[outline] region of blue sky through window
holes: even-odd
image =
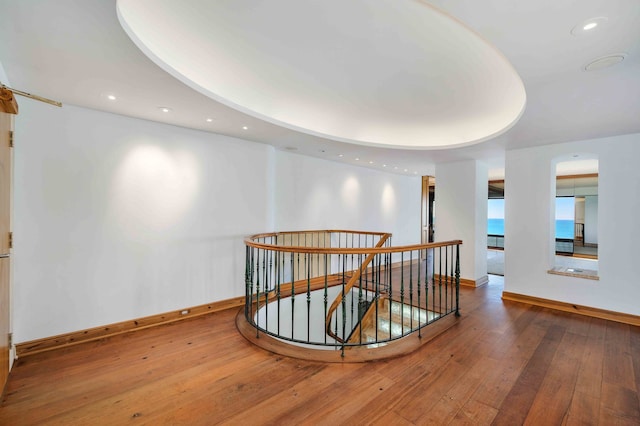
[[[575,197],[556,197],[556,211],[555,220],[569,220],[573,221],[575,217]]]
[[[488,219],[504,219],[504,199],[488,199]]]

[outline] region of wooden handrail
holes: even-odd
[[[342,293],[338,295],[329,308],[325,321],[326,331],[328,335],[329,335],[338,341],[344,341],[340,338],[331,330],[331,323],[330,319],[344,298],[344,295],[351,291],[355,284],[359,279],[362,273],[368,266],[375,257],[377,253],[370,253],[365,259],[359,268],[355,270],[351,278],[344,287]],[[375,248],[381,248],[390,236],[392,234],[384,234],[377,243]]]
[[[340,230],[332,229],[327,230],[311,230],[289,231],[283,231],[264,233],[253,235],[247,238],[249,240],[257,238],[261,238],[272,237],[281,235],[302,234],[327,233],[346,233],[368,235],[378,235],[380,236],[386,234],[385,232],[369,231]]]
[[[294,252],[316,254],[371,254],[392,253],[415,250],[429,249],[453,245],[462,244],[462,240],[450,240],[450,241],[389,247],[375,247],[371,248],[359,247],[323,247],[289,246],[256,242],[252,239],[284,234],[334,232],[347,232],[356,234],[379,235],[387,240],[392,235],[387,233],[362,232],[358,231],[332,231],[285,232],[254,235],[245,239],[244,241],[246,245],[251,247],[282,252]]]

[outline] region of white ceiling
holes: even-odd
[[[462,22],[498,49],[514,67],[524,83],[527,98],[525,111],[519,121],[505,133],[485,142],[460,148],[427,150],[385,148],[341,142],[286,128],[229,107],[194,90],[159,67],[137,48],[118,22],[115,0],[0,0],[0,58],[12,87],[70,104],[252,140],[302,154],[394,172],[419,175],[433,173],[434,163],[476,158],[489,162],[490,167],[500,169],[506,149],[511,149],[640,132],[640,2],[636,0],[553,0],[518,1],[506,0],[433,0],[427,2]],[[613,67],[587,72],[582,68],[593,59],[616,53],[625,54],[625,61]],[[571,35],[572,27],[594,17],[607,17],[606,23],[585,34]],[[422,2],[418,0],[399,0],[387,3],[394,8]],[[284,65],[294,63],[298,56],[293,53],[279,58]],[[350,42],[346,38],[342,47],[357,59],[358,50],[350,50]],[[392,52],[382,50],[381,61],[393,57]],[[172,108],[170,113],[159,111],[160,105]],[[118,96],[116,101],[107,100],[109,93]],[[336,9],[336,19],[342,15]],[[297,16],[285,16],[292,21]]]
[[[412,149],[445,148],[476,143],[502,133],[518,120],[524,108],[526,99],[523,83],[511,65],[498,50],[458,21],[428,5],[416,1],[325,0],[321,2],[302,2],[298,0],[280,0],[275,2],[190,0],[178,2],[171,0],[118,0],[118,16],[123,28],[141,50],[162,68],[196,90],[233,108],[289,129],[349,143]]]

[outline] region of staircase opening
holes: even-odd
[[[459,241],[393,247],[390,243],[391,234],[332,230],[289,233],[260,234],[247,239],[246,298],[244,313],[238,317],[238,326],[243,335],[255,343],[274,351],[288,355],[335,362],[357,362],[394,356],[414,349],[452,325],[459,312]]]

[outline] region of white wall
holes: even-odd
[[[505,291],[632,314],[640,315],[640,285],[636,268],[640,230],[637,224],[637,213],[640,209],[640,199],[637,195],[637,189],[640,185],[640,171],[637,161],[640,156],[640,134],[629,135],[507,151],[505,175]],[[547,274],[554,262],[553,226],[555,182],[555,162],[572,159],[575,153],[582,158],[599,158],[598,205],[599,281]]]
[[[342,228],[393,232],[394,245],[417,243],[420,237],[420,180],[277,151],[267,145],[65,105],[62,109],[29,100],[21,100],[17,121],[14,172],[14,287],[13,332],[18,343],[244,295],[244,238],[250,234],[275,230]]]
[[[436,185],[435,189],[436,199],[435,205],[436,211],[434,221],[436,241],[443,241],[459,239],[463,241],[460,252],[460,277],[471,280],[484,280],[487,275],[487,225],[488,203],[488,168],[486,163],[474,160],[469,160],[436,165]]]
[[[2,62],[0,62],[0,83],[10,87],[11,85],[7,75],[6,74],[5,70],[2,64]]]
[[[273,226],[273,148],[262,144],[84,109],[68,105],[60,109],[23,98],[16,122],[14,230],[14,334],[16,343],[234,297],[244,293],[244,235],[271,230]]]
[[[353,167],[340,163],[322,160],[278,150],[276,173],[276,226],[278,230],[333,229],[391,232],[394,246],[420,243],[420,224],[421,178],[404,176],[381,172],[361,167]]]

